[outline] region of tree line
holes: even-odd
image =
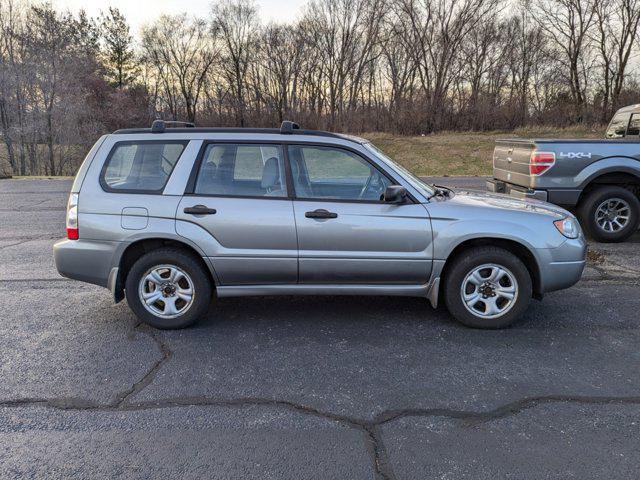
[[[261,23],[259,8],[250,0],[215,0],[207,16],[165,15],[150,23],[135,38],[122,12],[110,7],[95,18],[54,8],[50,3],[0,0],[0,128],[9,167],[14,174],[63,174],[73,172],[82,156],[100,134],[126,127],[149,125],[154,118],[186,120],[209,126],[275,126],[284,119],[292,119],[306,127],[351,132],[384,131],[402,134],[427,134],[443,130],[492,130],[534,125],[564,126],[579,123],[605,123],[618,107],[638,101],[637,57],[639,50],[640,0],[310,0],[294,24]]]

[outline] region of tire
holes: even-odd
[[[133,264],[126,277],[125,292],[127,302],[132,310],[140,320],[153,327],[160,329],[178,329],[187,327],[193,324],[206,314],[212,295],[212,286],[208,275],[201,263],[195,256],[183,250],[172,248],[162,248],[144,254]],[[143,297],[148,299],[144,302]]]
[[[529,304],[532,294],[532,281],[529,271],[519,258],[507,250],[496,247],[487,246],[472,248],[463,252],[453,259],[445,275],[444,288],[445,303],[452,316],[461,323],[469,327],[485,329],[497,329],[509,326],[523,314]],[[471,303],[467,306],[463,298],[463,291]],[[480,276],[472,275],[475,271]],[[495,273],[495,279],[490,278]],[[508,298],[511,293],[512,299]]]
[[[623,242],[637,231],[640,218],[640,200],[630,191],[620,186],[608,185],[598,187],[587,194],[578,206],[578,214],[582,227],[592,239],[601,242]],[[623,215],[617,214],[626,212],[628,217],[622,228],[618,227]],[[608,214],[615,215],[614,219],[619,219],[617,223],[609,221]],[[613,206],[614,210],[608,210],[607,205]],[[605,211],[612,212],[605,215],[601,213]]]

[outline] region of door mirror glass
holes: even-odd
[[[383,195],[383,199],[385,203],[402,203],[405,201],[407,194],[405,187],[397,185],[389,185],[386,189]]]

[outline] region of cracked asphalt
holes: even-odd
[[[590,244],[590,263],[581,282],[567,291],[550,294],[541,302],[533,301],[524,318],[513,328],[500,331],[475,331],[456,325],[442,308],[434,311],[425,300],[387,297],[247,298],[215,300],[208,318],[193,329],[158,332],[138,323],[125,304],[113,305],[107,290],[61,278],[54,269],[51,245],[64,234],[64,211],[70,180],[1,180],[0,191],[0,478],[155,478],[286,479],[563,478],[638,478],[640,457],[640,233],[623,245]],[[483,188],[483,178],[442,178],[430,180],[455,187]]]

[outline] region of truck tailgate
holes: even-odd
[[[529,167],[531,152],[537,148],[535,142],[527,140],[498,140],[494,149],[493,160],[493,175],[495,179],[529,188],[533,187],[533,178],[530,174]]]

